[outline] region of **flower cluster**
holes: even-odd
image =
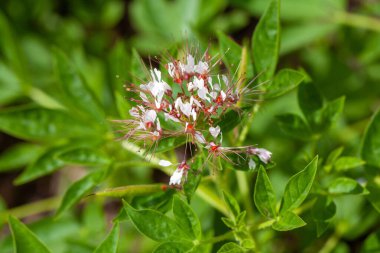
[[[212,74],[210,70],[221,61],[212,59],[207,52],[196,60],[193,55],[188,53],[182,60],[173,59],[162,67],[167,70],[163,72],[156,68],[149,69],[150,74],[149,81],[141,85],[130,84],[126,86],[127,91],[134,92],[139,97],[131,100],[139,104],[128,111],[133,119],[117,121],[122,123],[126,129],[124,138],[143,143],[152,143],[152,147],[157,147],[158,143],[165,138],[177,138],[183,135],[189,141],[208,150],[208,159],[219,157],[230,162],[234,162],[228,157],[231,154],[248,156],[250,169],[256,168],[256,162],[249,157],[256,156],[262,162],[266,164],[270,161],[271,155],[269,151],[251,146],[232,148],[222,146],[222,131],[218,123],[221,116],[230,110],[239,110],[237,103],[246,92],[247,88],[241,88],[241,81],[234,82],[226,75]],[[190,168],[185,159],[178,166],[170,179],[170,184],[180,184]],[[167,166],[172,164],[164,160],[161,165]]]

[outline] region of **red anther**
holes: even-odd
[[[182,79],[180,78],[175,78],[174,81],[175,83],[180,84],[182,83]]]
[[[215,101],[216,103],[221,104],[223,103],[222,97],[220,96],[218,96]]]
[[[162,191],[166,191],[168,187],[167,185],[161,185],[161,189]]]
[[[145,123],[146,128],[150,129],[153,125],[153,122],[149,122]]]

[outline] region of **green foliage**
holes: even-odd
[[[117,252],[117,248],[119,237],[119,225],[120,224],[116,223],[109,234],[99,246],[95,249],[94,253],[115,253]]]
[[[380,24],[375,17],[380,16],[380,4],[339,0],[311,0],[302,2],[297,0],[208,0],[132,0],[127,3],[121,0],[93,1],[90,6],[86,1],[6,0],[0,2],[0,200],[0,226],[6,226],[0,239],[0,253],[53,252],[57,253],[184,252],[204,253],[217,252],[379,252],[380,169],[380,124],[379,97]],[[171,132],[162,131],[163,136],[157,143],[138,141],[125,135],[128,128],[131,108],[142,103],[139,96],[128,89],[150,81],[149,67],[165,70],[165,63],[183,58],[189,52],[197,57],[213,57],[212,76],[224,73],[232,80],[230,89],[243,89],[241,104],[233,105],[221,118],[214,114],[208,119],[224,133],[213,140],[221,147],[223,154],[211,153],[207,144],[191,143],[193,136],[183,134],[183,128],[178,126]],[[184,174],[181,185],[168,185],[169,180],[185,153],[190,167]],[[256,145],[273,153],[270,162],[259,156],[251,156],[242,150]],[[160,123],[164,129],[174,123],[160,115]],[[169,82],[175,93],[182,92],[177,84]],[[173,165],[163,166],[161,160],[170,161]],[[201,122],[194,127],[199,130],[207,122]],[[210,138],[208,128],[201,133]]]
[[[18,253],[24,252],[27,253],[48,253],[50,252],[46,246],[39,239],[22,223],[14,217],[10,216],[8,220],[9,222],[12,233],[15,252]]]
[[[282,204],[280,209],[280,213],[284,213],[292,210],[296,208],[304,201],[308,194],[312,186],[316,174],[318,161],[318,157],[315,157],[303,170],[299,172],[295,175],[290,178],[285,188],[284,195],[282,200]],[[291,221],[293,218],[291,216]]]
[[[276,205],[276,197],[271,183],[266,173],[265,169],[261,166],[260,166],[255,187],[254,195],[254,199],[256,207],[257,207],[261,214],[267,217],[272,218],[276,217],[277,216]]]
[[[272,0],[264,13],[255,29],[252,39],[252,49],[254,69],[256,74],[261,73],[260,79],[265,81],[269,79],[273,76],[276,69],[278,58],[280,43],[280,0]]]

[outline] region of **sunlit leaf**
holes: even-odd
[[[82,197],[83,197],[91,191],[95,186],[101,182],[105,175],[105,173],[104,168],[103,170],[99,170],[91,173],[89,174],[77,181],[72,184],[65,193],[65,194],[59,207],[56,213],[57,217],[80,201]]]
[[[161,213],[157,211],[148,209],[138,210],[131,207],[128,203],[124,202],[124,207],[126,211],[134,225],[141,233],[155,241],[185,241],[189,239],[185,232],[183,231],[175,221]]]
[[[155,253],[178,253],[187,252],[192,248],[193,244],[188,242],[163,242],[152,252]]]
[[[297,215],[292,212],[288,211],[287,211],[285,212],[284,212],[280,215],[278,220],[272,225],[272,228],[278,231],[286,231],[295,229],[303,226],[307,224]]]
[[[99,246],[95,249],[94,253],[115,253],[117,252],[119,236],[119,225],[120,224],[116,223],[109,234]]]
[[[279,50],[280,42],[280,0],[272,0],[269,5],[265,12],[262,16],[254,31],[252,39],[252,47],[253,61],[255,69],[255,73],[262,73],[259,79],[265,81],[270,79],[273,75],[275,71],[278,59]]]
[[[264,94],[264,98],[268,99],[270,98],[274,98],[282,95],[290,91],[295,88],[304,80],[305,76],[300,72],[295,70],[289,69],[281,69],[275,76],[272,82],[270,82]]]
[[[88,136],[94,134],[94,131],[90,128],[82,123],[80,123],[72,118],[67,114],[61,111],[32,107],[24,107],[20,108],[0,112],[0,130],[1,130],[13,136],[23,139],[41,141],[56,141],[63,138],[81,136],[79,137]]]
[[[64,53],[58,50],[55,50],[56,65],[60,80],[62,89],[64,92],[67,99],[67,104],[69,107],[81,110],[86,113],[82,115],[91,115],[96,119],[101,122],[104,120],[104,112],[92,91],[88,87],[85,82],[84,79],[78,72],[75,68],[73,63],[64,55]]]
[[[27,143],[23,143],[21,144],[17,144],[13,146],[5,151],[0,155],[0,171],[7,171],[17,169],[22,167],[33,161],[43,152],[44,148],[38,145]]]
[[[230,242],[225,244],[216,252],[219,253],[243,253],[245,252],[244,248],[243,248],[237,244],[232,242]]]
[[[373,117],[366,130],[366,132],[363,141],[361,151],[361,155],[363,159],[367,164],[375,167],[380,168],[380,111],[378,111]]]
[[[175,220],[183,230],[191,236],[191,238],[196,239],[200,239],[201,237],[201,225],[199,219],[189,205],[182,200],[178,197],[174,197],[173,202],[173,212]]]
[[[287,184],[285,188],[282,205],[280,211],[282,213],[292,210],[298,207],[304,200],[307,196],[312,186],[317,169],[318,157],[315,157],[303,170],[291,177]]]
[[[49,249],[45,246],[45,244],[38,239],[35,234],[31,231],[22,223],[14,217],[10,216],[8,220],[12,234],[15,248],[15,253],[50,253]]]
[[[254,194],[254,198],[255,204],[258,209],[262,215],[273,218],[276,217],[277,212],[276,209],[276,197],[271,183],[266,173],[265,167],[261,166],[260,166],[256,182]]]

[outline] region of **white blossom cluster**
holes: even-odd
[[[138,104],[129,111],[132,119],[117,121],[124,124],[126,131],[124,138],[145,143],[150,142],[157,146],[162,139],[184,136],[191,142],[208,150],[209,154],[207,159],[218,157],[230,161],[228,154],[243,154],[258,157],[260,161],[266,164],[270,161],[271,153],[267,150],[251,146],[237,147],[223,147],[221,127],[215,123],[224,114],[230,110],[238,110],[237,103],[247,89],[241,87],[241,82],[234,82],[225,75],[211,74],[211,70],[218,62],[213,63],[207,52],[197,60],[189,53],[181,60],[173,60],[165,65],[166,72],[162,72],[156,68],[149,69],[150,77],[149,82],[139,85],[129,84],[126,90],[136,93],[139,98],[133,100]],[[185,159],[178,166],[171,177],[169,184],[180,184],[190,168]],[[255,161],[249,157],[249,169],[257,167]],[[160,166],[171,166],[170,162],[162,161]],[[165,128],[164,125],[173,126],[174,123],[175,128]]]

